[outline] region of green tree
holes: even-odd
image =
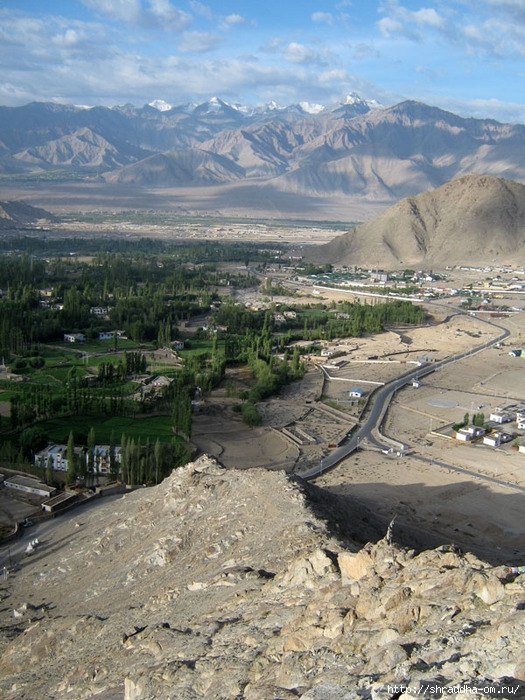
[[[69,486],[76,482],[77,474],[77,460],[75,450],[74,435],[72,430],[69,435],[67,446],[67,460],[68,464],[66,476],[66,482]]]
[[[47,459],[46,466],[46,483],[50,486],[53,482],[54,478],[53,467],[53,463],[51,455],[49,455]]]
[[[88,478],[92,481],[94,477],[95,465],[95,457],[96,435],[93,426],[91,426],[88,434],[87,451],[87,470]]]
[[[247,402],[242,405],[241,413],[243,422],[247,425],[252,427],[255,426],[260,425],[262,421],[262,417],[254,404],[250,402]]]
[[[113,429],[110,436],[109,453],[109,471],[110,479],[113,481],[117,479],[119,474],[119,466],[117,461],[116,450],[116,439],[115,432]]]

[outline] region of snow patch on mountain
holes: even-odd
[[[169,111],[172,109],[172,105],[168,103],[161,99],[157,99],[149,103],[149,106],[161,112]]]

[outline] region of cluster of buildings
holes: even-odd
[[[68,465],[67,446],[62,444],[52,444],[34,454],[34,465],[45,468],[51,466],[54,471],[68,472]],[[111,449],[109,445],[96,445],[93,450],[92,465],[93,473],[97,474],[106,475],[110,473],[111,459]],[[75,455],[79,460],[88,458],[88,448],[84,447],[75,447]],[[121,446],[114,446],[114,456],[115,462],[120,472],[121,458]]]
[[[125,332],[120,330],[116,330],[114,331],[109,331],[99,332],[97,338],[99,340],[113,340],[115,336],[119,339],[126,339]],[[65,333],[63,337],[64,342],[75,343],[80,343],[85,342],[87,336],[83,333],[77,332],[79,333]]]
[[[500,429],[493,429],[489,431],[484,427],[473,425],[466,425],[455,432],[455,439],[461,442],[470,442],[482,440],[483,444],[493,447],[497,447],[505,443],[508,443],[520,436],[517,432]],[[525,408],[513,406],[497,407],[490,415],[488,423],[499,425],[514,423],[517,430],[525,430]],[[525,445],[519,445],[518,450],[525,453]]]

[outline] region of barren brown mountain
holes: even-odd
[[[392,268],[411,266],[424,266],[508,264],[525,264],[525,186],[510,180],[472,174],[450,182],[435,190],[402,200],[371,221],[367,222],[321,246],[307,250],[305,258],[313,262]]]

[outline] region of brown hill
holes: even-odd
[[[0,229],[14,229],[30,227],[44,221],[47,222],[55,222],[59,219],[49,212],[41,208],[34,207],[22,201],[4,201],[0,203]]]
[[[40,146],[33,146],[15,154],[14,158],[28,165],[41,166],[44,170],[48,165],[80,167],[87,166],[109,169],[119,168],[128,164],[133,158],[130,154],[120,151],[105,139],[84,126],[71,134],[57,139],[51,140]]]
[[[388,209],[376,218],[336,238],[327,244],[308,250],[304,259],[314,262],[333,263],[346,265],[395,267],[494,263],[498,264],[525,263],[525,186],[511,180],[470,174],[432,191],[404,199]]]
[[[106,182],[137,186],[160,187],[194,186],[198,185],[221,184],[238,180],[244,176],[244,170],[230,160],[219,155],[195,148],[178,151],[153,155],[135,164],[128,165],[120,170],[103,175]]]

